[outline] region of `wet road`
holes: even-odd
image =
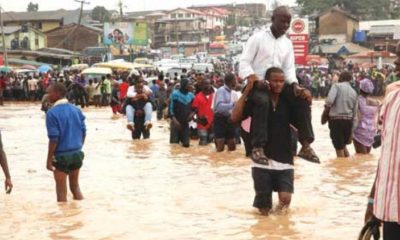
[[[84,149],[86,156],[81,174],[81,187],[86,200],[80,202],[71,200],[65,204],[56,203],[54,180],[45,167],[47,150],[47,142],[44,117],[38,104],[8,104],[0,109],[0,127],[10,166],[14,187],[12,195],[0,194],[0,239],[333,239],[355,239],[362,226],[367,197],[374,177],[377,162],[378,150],[367,156],[354,156],[349,159],[336,159],[329,137],[328,127],[319,124],[323,103],[316,101],[313,107],[313,117],[316,140],[314,146],[322,161],[322,165],[315,165],[299,159],[295,160],[295,192],[290,210],[286,213],[275,213],[268,217],[259,216],[252,205],[254,195],[249,162],[244,156],[242,146],[234,153],[215,154],[213,146],[199,148],[194,140],[190,149],[168,145],[169,133],[166,122],[156,123],[152,131],[151,140],[131,141],[123,119],[111,120],[111,108],[84,110],[87,120],[88,135]],[[349,150],[354,154],[352,145]]]

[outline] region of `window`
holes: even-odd
[[[187,13],[185,15],[186,18],[191,18],[191,14]]]
[[[38,33],[35,33],[35,46],[38,47],[39,47],[39,37]]]
[[[38,25],[38,29],[42,29],[42,22],[39,22]]]
[[[183,18],[183,14],[181,13],[179,13],[178,16],[178,18]]]
[[[176,18],[176,14],[171,14],[171,18]]]

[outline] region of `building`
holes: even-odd
[[[20,26],[4,26],[5,41],[5,45],[7,49],[15,50],[19,49],[30,50],[34,50],[46,47],[46,35],[41,32],[35,29],[30,27]],[[3,46],[2,38],[0,38],[0,46]]]
[[[74,10],[70,10],[58,9],[60,10],[50,11],[24,12],[7,12],[3,13],[3,20],[4,26],[19,26],[26,25],[44,32],[72,23],[78,23],[80,14],[80,9]],[[86,24],[90,16],[90,11],[83,11],[81,23]]]
[[[99,46],[102,42],[103,30],[98,28],[93,27],[84,25],[79,25],[75,23],[67,25],[56,28],[46,32],[45,33],[47,37],[47,44],[49,48],[59,48],[66,49],[72,51],[81,51],[87,47],[92,47]]]
[[[155,48],[159,48],[165,46],[167,43],[174,42],[178,44],[183,44],[189,42],[201,42],[205,35],[205,21],[203,18],[191,19],[181,18],[183,19],[163,19],[156,21],[155,26],[155,43],[154,41]]]
[[[376,51],[384,51],[395,52],[396,47],[398,42],[400,38],[400,20],[380,20],[378,21],[361,21],[359,24],[359,31],[362,32],[365,37],[365,41],[363,44],[368,46],[372,48]]]
[[[336,41],[333,42],[340,43],[351,42],[353,38],[353,34],[359,27],[359,23],[358,18],[346,12],[337,6],[335,6],[319,14],[316,18],[316,32],[319,37],[319,41],[332,39]]]
[[[11,50],[7,51],[8,58],[12,61],[14,65],[19,65],[25,61],[32,61],[49,64],[53,65],[64,66],[70,65],[81,57],[79,53],[66,50],[62,49],[48,48],[43,48],[38,50],[32,51],[34,50]],[[0,58],[4,54],[2,49],[0,47]]]
[[[155,24],[155,30],[154,47],[157,48],[166,47],[171,48],[170,51],[173,55],[179,53],[189,55],[199,50],[204,51],[205,49],[205,42],[210,42],[206,35],[206,30],[207,22],[205,14],[199,11],[188,9],[179,8],[168,12],[167,17],[156,21]]]
[[[206,5],[196,5],[189,8],[201,11],[206,11],[214,8],[223,9],[229,13],[228,19],[229,23],[227,27],[230,25],[249,26],[253,26],[258,25],[263,22],[265,22],[267,14],[266,13],[266,5],[261,3],[251,3],[239,4],[234,3],[230,4],[226,4]]]

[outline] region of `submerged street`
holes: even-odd
[[[372,155],[354,156],[354,148],[350,146],[352,157],[348,159],[337,159],[329,137],[328,127],[320,124],[320,117],[323,106],[323,101],[315,101],[313,105],[313,122],[316,139],[314,148],[321,158],[322,164],[317,165],[295,158],[295,191],[290,208],[287,213],[274,213],[268,217],[260,216],[252,206],[254,194],[251,176],[250,160],[245,158],[243,145],[236,152],[217,154],[213,144],[206,147],[198,147],[198,141],[192,141],[189,149],[170,145],[168,124],[164,121],[154,123],[149,140],[131,141],[125,118],[113,119],[109,108],[94,108],[84,109],[88,131],[84,151],[86,156],[81,173],[81,188],[85,198],[83,201],[74,201],[69,193],[69,203],[59,204],[55,201],[54,182],[50,172],[46,170],[47,140],[44,115],[40,110],[39,104],[9,103],[0,109],[0,123],[4,147],[7,154],[14,185],[12,195],[0,194],[0,237],[7,239],[228,239],[356,239],[363,224],[368,192],[374,179],[379,150],[374,150]],[[274,205],[278,200],[274,194]]]

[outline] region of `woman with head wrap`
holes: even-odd
[[[360,95],[358,98],[358,123],[353,133],[353,141],[356,153],[362,154],[366,154],[370,153],[371,147],[374,141],[374,137],[376,134],[376,115],[378,111],[380,103],[378,100],[371,99],[370,96],[374,90],[374,86],[371,80],[364,78],[360,83]]]

